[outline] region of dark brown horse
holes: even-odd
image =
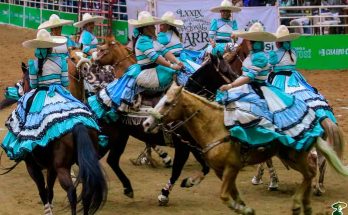
[[[227,47],[223,56],[223,57],[225,60],[230,66],[232,70],[233,71],[240,76],[241,74],[242,76],[242,69],[241,71],[242,65],[242,63],[247,56],[248,56],[250,51],[249,50],[248,48],[245,40],[243,40],[242,43],[236,46],[231,47],[227,46]]]
[[[76,214],[77,203],[82,200],[84,214],[93,214],[102,207],[106,200],[107,192],[107,184],[102,170],[99,163],[96,151],[98,140],[97,131],[89,129],[79,123],[70,132],[56,140],[52,141],[45,147],[37,146],[32,153],[26,155],[24,159],[28,172],[36,184],[38,189],[41,200],[44,205],[45,214],[49,215],[53,214],[52,211],[53,187],[57,177],[62,187],[67,193],[68,198],[72,214]],[[76,180],[82,183],[82,191],[80,197],[77,199],[76,190],[76,186],[73,182],[70,175],[71,166],[77,162],[80,170]],[[23,76],[24,89],[29,90],[29,77],[26,70]],[[42,172],[43,168],[47,170],[46,182]],[[12,167],[6,173],[12,170],[21,161],[19,161]]]

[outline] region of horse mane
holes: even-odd
[[[224,108],[222,106],[215,102],[212,102],[207,99],[196,94],[190,92],[184,89],[183,88],[183,92],[197,99],[205,104],[206,104],[211,107],[217,110],[223,110]]]

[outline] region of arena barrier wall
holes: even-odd
[[[43,22],[48,20],[51,14],[57,14],[60,18],[65,19],[77,21],[78,19],[78,15],[73,13],[62,12],[58,11],[41,9],[40,8],[28,7],[6,3],[0,3],[0,23],[4,23],[22,27],[35,29]],[[114,20],[112,23],[113,32],[117,40],[124,44],[128,43],[128,22],[119,20]],[[71,25],[72,26],[64,26],[62,34],[69,35],[75,34],[77,29]]]

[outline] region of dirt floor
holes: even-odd
[[[203,214],[215,215],[220,214],[234,214],[219,200],[220,182],[212,171],[199,186],[189,189],[183,189],[179,187],[179,182],[174,188],[170,197],[170,204],[166,207],[158,207],[157,196],[160,190],[170,177],[171,170],[163,167],[156,168],[133,166],[128,159],[134,158],[143,150],[144,144],[134,139],[130,139],[129,144],[121,160],[121,165],[132,182],[135,193],[134,199],[130,199],[122,194],[123,189],[119,181],[103,159],[102,163],[107,173],[109,185],[109,193],[107,202],[99,214],[180,214],[184,215]],[[254,208],[259,215],[267,215],[290,214],[292,203],[291,197],[300,182],[300,175],[293,170],[287,171],[279,160],[275,158],[275,165],[280,178],[280,186],[279,191],[272,192],[267,190],[268,176],[266,172],[264,180],[265,184],[258,186],[252,186],[250,181],[256,170],[256,167],[248,167],[239,174],[238,181],[238,186],[244,200],[250,207]],[[13,172],[0,177],[0,215],[13,214],[42,214],[43,212],[36,187],[26,171],[24,163],[21,163]],[[0,91],[2,92],[5,87],[13,84],[21,77],[20,62],[26,61],[33,56],[33,50],[23,48],[21,43],[27,39],[35,38],[35,31],[8,26],[0,25],[0,60],[1,64],[0,71]],[[348,119],[344,116],[348,115],[348,93],[347,89],[348,71],[303,71],[304,75],[312,85],[316,86],[325,96],[333,107],[340,126],[348,135]],[[314,213],[318,215],[331,214],[332,210],[329,206],[337,201],[348,202],[348,188],[347,184],[348,178],[340,177],[329,168],[326,177],[325,184],[327,189],[325,194],[320,197],[313,196],[312,201]],[[57,182],[55,187],[54,212],[58,214],[69,214],[66,195]],[[191,175],[201,167],[191,157],[184,169],[181,179]],[[0,138],[2,139],[6,131],[4,123],[13,107],[0,111]],[[6,167],[12,164],[4,154],[1,161],[1,166]],[[344,158],[344,164],[348,163],[347,149]],[[168,148],[170,155],[174,155],[173,150]],[[0,99],[4,98],[1,92]],[[348,209],[343,211],[348,213]]]

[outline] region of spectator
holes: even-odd
[[[232,0],[232,4],[237,7],[243,7],[243,0]]]

